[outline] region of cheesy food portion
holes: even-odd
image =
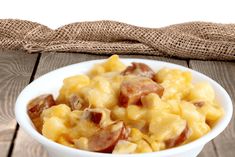
[[[206,82],[202,82],[192,83],[192,76],[190,72],[177,69],[163,68],[157,71],[142,63],[133,63],[130,65],[123,64],[117,55],[113,55],[104,62],[96,65],[87,73],[82,75],[75,75],[64,79],[63,85],[60,89],[58,97],[55,100],[52,95],[47,93],[36,98],[29,102],[28,107],[28,113],[37,130],[44,136],[51,140],[69,147],[89,151],[120,154],[126,154],[152,152],[158,151],[186,144],[199,138],[208,133],[223,115],[223,110],[216,100],[215,92],[210,84]]]

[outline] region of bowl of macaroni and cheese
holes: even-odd
[[[222,132],[228,124],[232,116],[232,104],[231,99],[223,87],[210,78],[198,72],[182,66],[154,60],[138,59],[120,59],[118,55],[113,55],[107,59],[89,61],[67,66],[53,71],[40,77],[32,82],[21,92],[16,101],[15,112],[16,118],[23,130],[36,140],[41,143],[48,152],[50,156],[66,157],[105,157],[137,157],[150,156],[159,157],[183,157],[181,156],[193,157],[197,156],[206,144]]]

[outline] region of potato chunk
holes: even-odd
[[[119,140],[114,149],[112,153],[115,154],[129,154],[134,153],[137,147],[137,144],[129,142],[130,141],[123,140]]]
[[[108,58],[105,62],[100,64],[96,64],[91,70],[89,73],[90,78],[91,77],[94,77],[101,74],[109,72],[120,72],[124,70],[126,66],[121,62],[118,55],[112,55],[112,56]]]
[[[57,103],[61,104],[62,103],[69,104],[69,100],[72,95],[79,93],[79,91],[82,87],[87,86],[90,82],[90,80],[88,76],[84,75],[77,75],[69,77],[65,79],[64,79],[62,88],[60,89],[60,93],[57,99]]]
[[[157,72],[154,78],[158,83],[164,87],[165,91],[162,97],[164,99],[177,99],[179,100],[187,96],[191,88],[192,88],[192,84],[191,83],[192,77],[190,72],[184,71],[177,69],[172,69],[164,68]]]
[[[212,102],[215,98],[215,93],[213,89],[209,83],[196,83],[191,90],[188,97],[190,101],[191,100],[199,99],[203,100],[210,101]]]
[[[142,118],[143,118],[143,117],[145,114],[146,113],[144,109],[138,106],[134,105],[129,105],[127,108],[127,117],[131,120],[138,120]]]
[[[61,119],[57,117],[52,117],[44,121],[43,127],[42,130],[42,134],[46,137],[54,141],[57,141],[62,134],[66,133],[67,129],[65,125],[64,126],[64,121]]]
[[[186,128],[187,122],[179,116],[177,115],[166,113],[160,113],[154,117],[151,121],[149,127],[149,131],[153,136],[155,140],[161,141],[165,141],[177,137],[175,136],[179,136],[184,130]]]
[[[79,92],[81,97],[85,102],[89,106],[100,108],[109,108],[116,104],[118,102],[115,91],[111,88],[111,82],[106,78],[102,76],[98,76],[98,77],[93,78],[90,84],[82,88],[81,88]]]

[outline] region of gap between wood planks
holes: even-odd
[[[13,152],[15,142],[19,128],[19,124],[17,122],[16,125],[13,137],[11,143],[8,153],[7,157],[11,157],[12,156],[12,152]],[[34,79],[37,69],[41,56],[41,52],[40,54],[39,52],[34,66],[33,71],[32,73],[28,84],[30,84]]]

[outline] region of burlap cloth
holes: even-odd
[[[31,53],[34,52],[83,52],[99,54],[141,54],[163,56],[172,56],[181,58],[204,59],[227,60],[235,60],[235,24],[220,24],[200,22],[194,22],[179,24],[161,28],[144,28],[113,21],[100,21],[75,23],[69,24],[54,30],[40,24],[33,22],[21,20],[3,19],[5,20],[0,20],[0,49],[25,50]]]

